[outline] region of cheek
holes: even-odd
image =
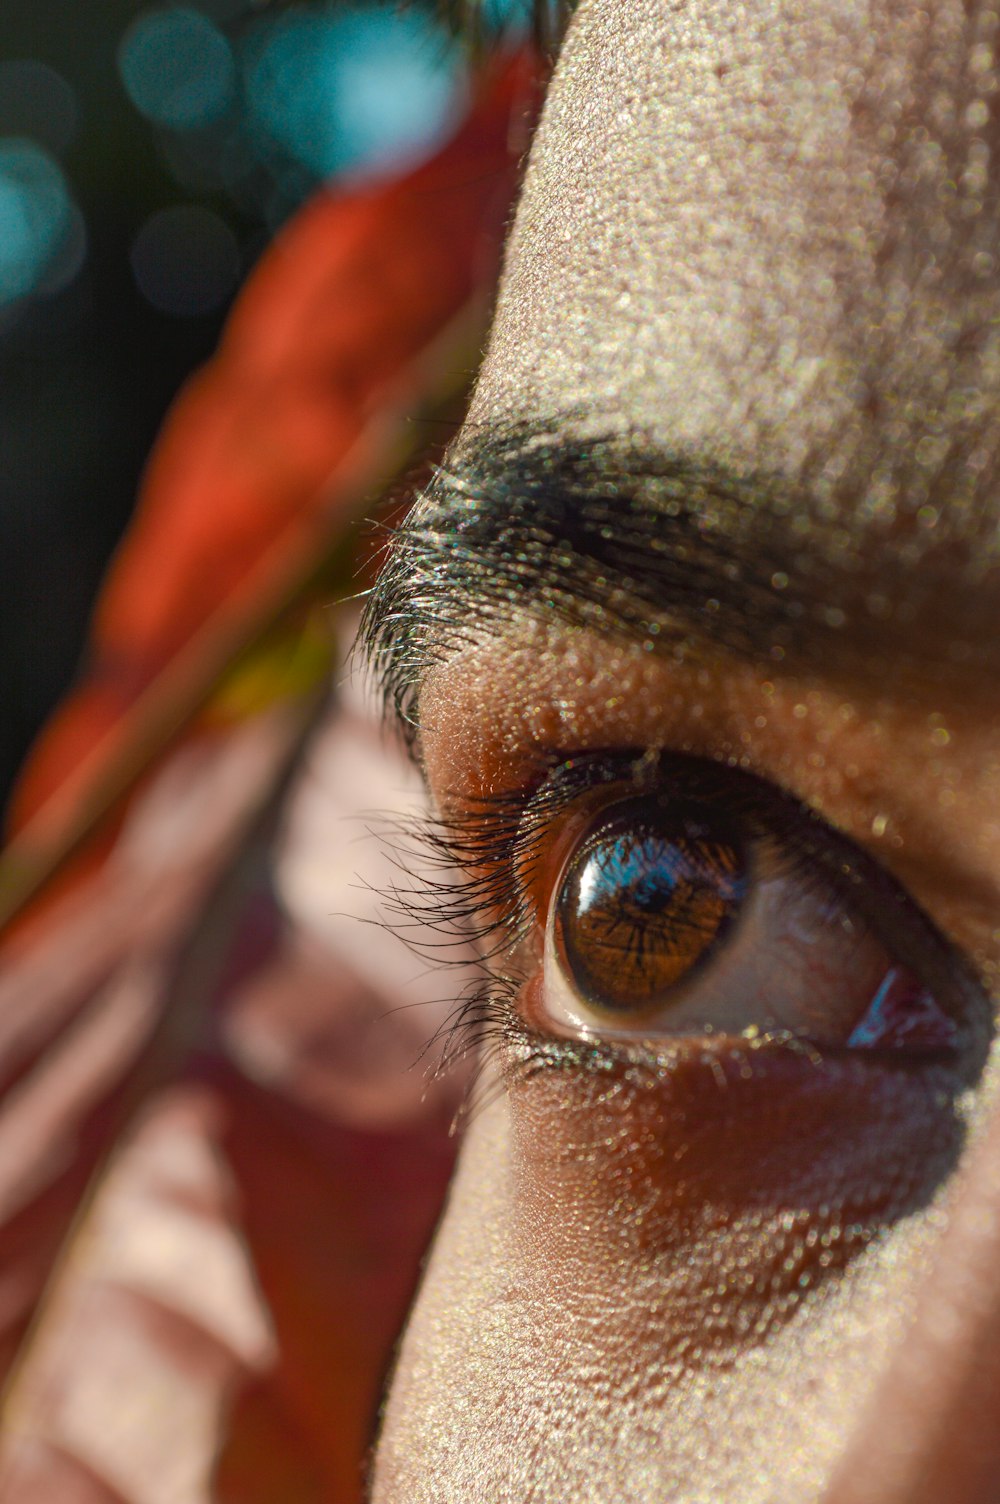
[[[518,1232],[518,1175],[514,1169],[508,1103],[497,1099],[469,1123],[447,1207],[403,1341],[387,1401],[375,1465],[373,1504],[438,1504],[445,1500],[519,1501],[530,1496],[521,1463],[531,1425],[547,1423],[548,1451],[558,1454],[561,1434],[555,1422],[566,1386],[552,1370],[552,1345],[543,1331],[548,1303],[538,1304],[540,1270],[526,1267]]]
[[[685,1354],[684,1367],[734,1362],[825,1292],[871,1244],[885,1244],[894,1226],[930,1205],[960,1156],[966,1128],[956,1108],[959,1084],[946,1068],[888,1069],[847,1058],[814,1061],[788,1051],[738,1056],[693,1054],[676,1064],[667,1083],[638,1072],[594,1085],[571,1073],[544,1075],[511,1092],[511,1113],[518,1255],[553,1288],[575,1282],[577,1301],[603,1305],[607,1338],[620,1327],[621,1347],[633,1367],[668,1353]],[[650,1333],[651,1351],[643,1354],[640,1328]]]
[[[933,1220],[921,1214],[958,1151],[962,1133],[945,1083],[852,1067],[829,1070],[777,1056],[748,1076],[702,1065],[677,1074],[668,1090],[626,1081],[584,1086],[577,1075],[546,1074],[513,1089],[474,1119],[424,1285],[404,1341],[387,1411],[373,1495],[378,1504],[482,1498],[507,1504],[543,1497],[550,1504],[609,1499],[678,1504],[705,1498],[739,1498],[742,1504],[816,1500],[907,1312],[911,1279]]]

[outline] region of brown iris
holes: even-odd
[[[580,843],[565,874],[556,900],[555,939],[561,962],[576,991],[591,1005],[613,1012],[639,1011],[663,1004],[716,947],[740,909],[748,884],[743,846],[730,818],[723,822],[710,807],[685,805],[679,809],[666,799],[638,796],[604,811]]]

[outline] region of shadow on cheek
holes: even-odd
[[[859,1253],[934,1199],[958,1160],[966,1134],[957,1101],[965,1082],[943,1065],[904,1066],[845,1056],[813,1060],[778,1047],[751,1056],[693,1050],[663,1073],[627,1066],[596,1083],[579,1072],[546,1070],[511,1090],[519,1249],[524,1269],[537,1273],[545,1294],[572,1289],[574,1310],[602,1300],[608,1321],[628,1341],[644,1311],[656,1317],[659,1341],[709,1346],[717,1363],[764,1339],[844,1272]],[[618,1302],[606,1302],[608,1289],[621,1293]]]

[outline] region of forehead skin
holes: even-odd
[[[992,178],[995,12],[956,0],[880,3],[583,0],[566,41],[531,158],[488,354],[466,426],[466,437],[523,420],[577,436],[639,431],[646,441],[801,481],[803,549],[808,549],[810,516],[842,515],[845,547],[862,552],[872,531],[898,539],[916,567],[928,539],[955,541],[956,568],[995,547],[1000,307],[997,192]],[[501,1098],[475,1119],[390,1394],[373,1487],[376,1504],[611,1504],[812,1504],[822,1498],[912,1310],[937,1223],[904,1195],[889,1235],[796,1306],[806,1187],[783,1213],[702,1221],[658,1212],[644,1224],[627,1212],[638,1149],[606,1147],[627,1131],[595,1097],[587,1111],[526,1093],[520,1103]],[[857,1154],[894,1106],[852,1097]],[[745,1275],[751,1282],[735,1316],[763,1322],[756,1341],[736,1342],[726,1301]],[[780,1280],[795,1324],[772,1319]],[[766,1313],[749,1288],[758,1275],[771,1284]],[[775,1161],[787,1123],[774,1126]]]
[[[602,0],[583,4],[565,46],[532,156],[510,247],[499,315],[467,428],[578,411],[583,431],[640,430],[670,449],[776,473],[846,507],[853,527],[890,522],[898,510],[913,516],[926,500],[969,528],[981,497],[993,500],[985,526],[995,536],[992,475],[998,423],[998,197],[990,176],[996,13],[983,4],[791,0],[667,0],[635,7]]]

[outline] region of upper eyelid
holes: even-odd
[[[997,933],[996,825],[976,817],[976,808],[992,807],[1000,781],[995,737],[977,704],[953,710],[950,702],[895,698],[895,684],[880,697],[850,696],[831,684],[754,670],[725,658],[696,665],[611,646],[596,630],[572,635],[523,623],[507,637],[485,639],[459,661],[436,670],[428,684],[422,743],[431,788],[445,804],[530,782],[554,744],[573,749],[664,747],[739,767],[783,788],[844,834],[917,899],[951,943],[971,958],[981,979],[995,976]],[[953,743],[940,753],[931,730],[945,720]]]
[[[675,773],[697,771],[701,794],[734,807],[745,806],[780,839],[816,862],[820,871],[850,898],[852,885],[879,877],[896,890],[900,888],[871,853],[866,852],[812,809],[781,788],[720,762],[666,751],[635,748],[628,750],[589,750],[585,753],[551,752],[530,781],[470,803],[439,823],[442,850],[458,865],[491,873],[510,866],[512,878],[538,855],[543,835],[588,794],[596,794],[604,786],[619,786],[631,795],[658,787],[662,763]],[[504,916],[503,922],[515,930],[525,917],[520,907],[516,914]],[[812,828],[816,839],[807,842],[804,835]],[[484,897],[488,896],[489,882],[484,883]]]
[[[493,853],[495,862],[540,860],[544,832],[565,817],[585,794],[620,785],[622,797],[659,787],[661,762],[676,773],[679,764],[702,771],[706,782],[702,790],[730,807],[745,806],[766,832],[780,841],[801,878],[838,893],[842,901],[870,914],[879,911],[877,927],[882,928],[890,914],[896,928],[893,938],[906,958],[934,972],[945,983],[960,979],[981,991],[981,983],[970,957],[952,942],[944,938],[910,892],[874,855],[782,787],[730,766],[667,751],[636,750],[552,755],[548,775],[538,775],[533,785],[500,796],[509,817],[521,802],[521,823],[510,849]],[[518,905],[515,913],[501,916],[513,943],[530,921],[544,921],[544,915],[530,912],[522,880],[513,885]]]
[[[884,892],[904,894],[913,930],[934,935],[936,953],[950,952],[982,991],[983,978],[955,931],[945,939],[893,862],[886,863],[860,838],[856,825],[846,832],[799,794],[774,782],[766,763],[752,772],[704,752],[673,752],[666,747],[635,744],[598,747],[538,746],[505,767],[504,780],[477,798],[438,786],[439,814],[420,824],[418,865],[432,868],[432,878],[393,895],[394,910],[416,925],[429,925],[448,937],[441,945],[456,945],[473,937],[484,957],[498,957],[527,933],[535,916],[520,874],[544,856],[543,832],[569,813],[578,798],[614,781],[653,784],[660,761],[698,763],[713,779],[737,780],[728,797],[735,797],[738,788],[767,787],[771,821],[779,812],[801,832],[813,826],[818,866],[848,900],[852,895],[832,856],[843,853],[850,881],[875,880]],[[428,950],[430,961],[442,959]]]

